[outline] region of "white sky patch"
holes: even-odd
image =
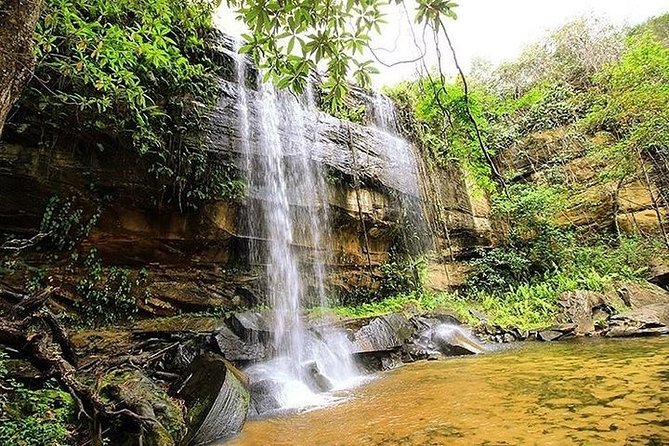
[[[631,26],[642,22],[649,18],[669,11],[669,0],[460,0],[457,10],[458,20],[445,22],[463,70],[467,72],[475,59],[488,60],[494,64],[513,59],[520,54],[525,47],[541,38],[550,30],[578,17],[595,17],[603,19],[616,26]],[[389,23],[382,28],[383,35],[374,37],[372,46],[380,60],[389,64],[400,61],[414,59],[419,53],[414,44],[406,16],[401,8],[393,8],[387,19]],[[415,62],[387,67],[377,64],[381,74],[374,76],[375,86],[392,85],[402,80],[415,78],[417,71]],[[217,20],[223,30],[229,33],[239,35],[244,29],[243,25],[234,19],[234,13],[222,6],[217,15]],[[443,41],[441,47],[444,72],[454,75],[455,71],[447,46]],[[436,62],[435,54],[429,53],[425,63],[430,69]],[[410,1],[406,3],[412,19],[414,9]],[[420,29],[414,29],[421,45]],[[432,47],[431,39],[428,35],[428,46]]]

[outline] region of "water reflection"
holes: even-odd
[[[567,343],[529,345],[519,349],[475,357],[466,357],[440,362],[420,362],[394,371],[356,391],[349,402],[317,411],[248,423],[240,437],[230,442],[235,445],[570,445],[669,445],[669,338],[625,340],[590,340]]]

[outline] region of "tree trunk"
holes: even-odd
[[[0,137],[10,109],[18,97],[23,86],[30,76],[34,65],[33,46],[34,42],[33,35],[37,21],[40,15],[42,0],[0,0]]]

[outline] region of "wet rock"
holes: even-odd
[[[606,298],[603,294],[589,291],[577,290],[576,291],[566,292],[561,295],[557,304],[561,307],[561,314],[558,319],[566,323],[571,323],[575,324],[574,334],[578,335],[591,335],[596,331],[594,314],[599,314],[603,311],[607,314],[612,314],[613,310],[609,305]]]
[[[669,261],[657,261],[651,265],[648,272],[649,282],[662,288],[669,291]]]
[[[143,444],[151,446],[173,446],[179,444],[186,430],[186,424],[179,404],[168,395],[150,379],[137,370],[126,370],[120,369],[109,373],[102,377],[100,387],[100,395],[113,401],[121,401],[131,410],[142,416],[157,420],[157,422],[146,425],[145,430],[142,434]],[[129,444],[139,444],[140,432],[127,432]]]
[[[417,174],[408,156],[398,156],[397,150],[410,150],[398,145],[395,138],[375,128],[344,122],[328,114],[322,113],[316,114],[309,113],[304,116],[304,129],[305,133],[315,136],[311,152],[313,160],[331,168],[337,172],[349,175],[358,174],[367,182],[373,182],[414,197],[419,196]],[[223,93],[216,108],[211,111],[210,125],[206,132],[208,142],[212,150],[218,152],[222,150],[237,151],[241,136],[238,123],[239,107],[238,88],[236,84],[221,79],[220,87]],[[260,127],[262,120],[253,106],[248,109],[251,132],[252,144],[258,144],[255,128]],[[255,92],[247,91],[250,100],[255,101],[257,97]],[[359,163],[364,164],[356,172],[355,168]],[[281,127],[281,133],[289,130]]]
[[[354,344],[357,353],[382,352],[387,352],[400,349],[406,340],[410,338],[414,333],[415,329],[412,323],[403,316],[398,314],[391,314],[372,319],[368,324],[360,328],[354,335]]]
[[[236,313],[229,319],[228,324],[234,333],[242,339],[246,341],[267,343],[270,340],[272,323],[271,323],[269,314],[251,311],[247,311],[240,313]]]
[[[411,318],[411,321],[417,329],[426,328],[431,328],[441,324],[462,325],[455,315],[448,313],[429,313]]]
[[[381,357],[380,366],[381,364],[381,370],[390,370],[402,366],[402,361],[400,355],[391,355],[389,356],[385,356]]]
[[[537,332],[537,336],[539,340],[548,342],[553,341],[559,340],[563,335],[562,331],[548,329]]]
[[[474,329],[474,333],[477,337],[477,338],[486,342],[499,343],[508,343],[527,339],[528,333],[514,327],[506,328],[495,325],[485,324]]]
[[[309,387],[313,390],[317,392],[327,392],[333,388],[333,384],[326,376],[322,374],[317,365],[316,361],[310,361],[304,366],[302,371],[305,381]]]
[[[528,330],[522,330],[518,328],[514,327],[510,331],[513,335],[514,336],[516,341],[521,341],[526,340],[529,338],[530,334]]]
[[[392,313],[382,317],[383,321],[392,329],[398,338],[402,341],[409,339],[414,333],[415,328],[413,324],[404,316],[396,313]]]
[[[622,313],[612,317],[610,322],[610,326],[605,335],[611,337],[656,335],[669,334],[669,304],[663,303],[659,303]]]
[[[630,307],[634,310],[642,308],[649,305],[662,304],[669,305],[669,292],[658,286],[647,282],[643,283],[627,282],[619,286],[618,293],[626,305]]]
[[[237,364],[244,364],[252,362],[258,362],[267,359],[270,355],[270,348],[268,344],[259,340],[248,339],[245,341],[235,334],[231,329],[226,326],[222,326],[215,331],[213,337],[224,357]]]
[[[565,324],[565,325],[553,327],[549,329],[543,330],[537,332],[536,336],[538,340],[548,342],[566,339],[575,335],[576,325],[574,324]]]
[[[394,369],[402,365],[403,361],[400,353],[396,351],[387,352],[387,351],[382,352],[375,351],[371,352],[366,352],[354,354],[359,370],[364,373],[372,373]]]
[[[248,381],[245,375],[221,356],[211,353],[207,353],[197,357],[191,365],[189,377],[180,390],[179,397],[183,399],[187,408],[188,434],[185,443],[191,445],[202,445],[233,436],[240,432],[247,417],[250,404],[250,397],[248,389]]]
[[[419,360],[428,359],[431,351],[422,346],[425,345],[425,341],[421,343],[413,342],[408,343],[402,348],[401,355],[402,362],[407,363],[414,362]]]
[[[451,325],[442,324],[434,328],[431,333],[431,340],[436,350],[440,353],[446,356],[454,356],[476,354],[483,353],[484,349],[480,343],[471,335],[459,327]]]
[[[198,340],[190,340],[179,344],[178,344],[169,350],[163,357],[161,364],[161,369],[171,372],[182,372],[189,368],[190,365],[197,356],[202,351],[201,344]]]
[[[251,383],[249,387],[250,397],[250,406],[249,413],[251,417],[256,417],[262,414],[274,411],[280,409],[281,405],[277,399],[276,396],[280,390],[280,387],[278,383],[269,379],[263,380]]]

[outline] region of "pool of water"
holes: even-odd
[[[234,445],[407,445],[601,445],[669,445],[669,337],[658,338],[607,340],[595,339],[549,344],[526,344],[518,348],[479,356],[410,364],[383,374],[369,384],[354,390],[347,400],[337,405],[283,417],[249,422],[238,437],[227,443]]]

